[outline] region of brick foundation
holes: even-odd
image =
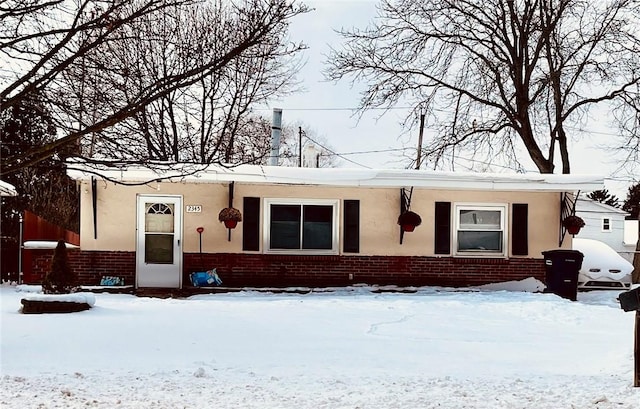
[[[360,283],[385,285],[416,286],[426,285],[463,287],[535,277],[542,281],[544,277],[544,263],[542,259],[522,258],[500,259],[480,259],[443,257],[361,256],[354,255],[342,256],[312,256],[245,254],[211,254],[185,253],[183,261],[184,286],[189,286],[188,276],[190,272],[216,268],[226,287],[278,287],[301,286],[309,287],[342,286]],[[77,272],[81,285],[98,285],[102,276],[119,276],[124,278],[126,284],[135,284],[135,252],[95,251],[68,251],[71,267]],[[30,282],[40,282],[49,267],[52,251],[39,251],[33,258],[33,271]]]
[[[135,252],[95,251],[70,250],[67,252],[71,268],[78,273],[79,284],[86,285],[98,285],[103,276],[118,276],[124,278],[126,285],[133,285],[135,282],[135,273],[136,265]],[[32,269],[31,274],[25,276],[24,281],[27,283],[41,283],[44,276],[49,269],[54,250],[34,250],[32,256]]]

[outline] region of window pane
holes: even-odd
[[[174,204],[169,204],[156,203],[154,204],[147,204],[147,210],[145,216],[145,231],[149,232],[170,233],[174,233]]]
[[[502,252],[502,232],[496,231],[458,231],[458,251],[491,251]]]
[[[270,249],[300,249],[300,221],[301,207],[298,205],[271,205],[270,236]]]
[[[477,229],[488,230],[501,230],[501,212],[498,210],[460,210],[460,228],[463,229],[479,230]]]
[[[303,240],[302,249],[332,249],[333,206],[309,205],[304,205],[303,233]]]
[[[145,234],[145,262],[149,264],[173,264],[173,234]]]

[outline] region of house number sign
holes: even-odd
[[[198,213],[202,212],[202,206],[200,205],[186,205],[186,212],[189,213]]]

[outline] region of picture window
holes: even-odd
[[[487,205],[457,204],[455,214],[455,236],[456,254],[461,255],[485,255],[489,254],[498,255],[502,255],[506,254],[506,230],[505,226],[506,212],[506,205]]]

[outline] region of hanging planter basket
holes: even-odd
[[[238,222],[239,221],[233,220],[226,220],[223,222],[226,228],[232,229],[236,227]]]
[[[238,222],[242,221],[242,216],[240,211],[235,208],[231,207],[229,208],[225,208],[221,210],[218,216],[219,221],[224,223],[226,228],[232,229],[236,227]]]
[[[403,213],[398,217],[398,221],[397,223],[401,226],[402,230],[406,232],[410,232],[414,231],[415,227],[420,225],[422,221],[420,216],[416,213],[411,211],[407,211]]]
[[[408,232],[412,232],[414,231],[416,226],[411,224],[404,224],[400,226],[402,227],[403,231]]]
[[[585,226],[584,220],[578,216],[574,215],[571,215],[566,217],[563,221],[563,226],[567,229],[568,233],[573,235],[578,234],[581,228]]]

